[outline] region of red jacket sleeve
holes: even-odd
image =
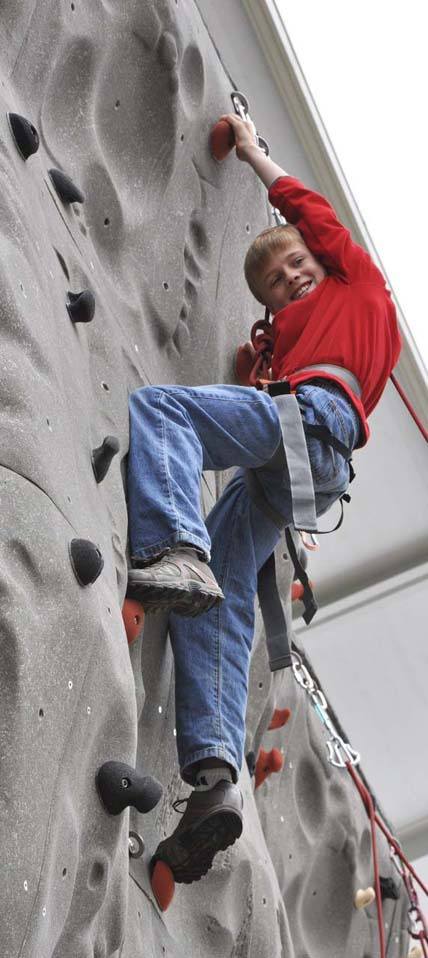
[[[385,284],[384,278],[365,250],[353,241],[349,230],[340,223],[333,208],[323,196],[310,190],[296,178],[289,176],[283,176],[274,181],[269,190],[269,200],[285,217],[287,221],[298,228],[311,252],[331,272],[338,272],[348,281],[372,282]]]

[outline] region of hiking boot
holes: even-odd
[[[179,545],[147,567],[130,569],[128,576],[127,598],[138,600],[143,606],[146,613],[162,610],[169,610],[184,616],[195,616],[206,611],[221,601],[224,597],[207,562],[201,560],[195,548]]]
[[[170,837],[159,843],[150,865],[152,873],[157,862],[162,861],[169,866],[176,882],[187,884],[200,879],[210,869],[215,855],[233,844],[242,832],[242,813],[243,801],[241,792],[237,785],[222,780],[209,790],[194,790],[188,799],[182,799],[172,803],[175,810],[185,801],[187,806],[182,819]]]

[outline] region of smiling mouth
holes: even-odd
[[[312,281],[308,281],[300,287],[292,294],[291,299],[296,300],[301,298],[305,296],[310,290],[312,286]]]

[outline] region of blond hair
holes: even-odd
[[[261,271],[265,266],[271,254],[281,249],[285,249],[297,241],[305,244],[302,236],[299,230],[291,224],[286,224],[265,229],[257,236],[248,249],[244,263],[244,271],[246,280],[251,291],[257,300],[264,304],[258,286]]]

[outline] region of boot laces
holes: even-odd
[[[185,797],[187,798],[182,798],[174,801],[172,804],[173,809],[180,814],[184,814],[185,810],[186,809],[182,809],[178,806],[185,805],[187,808],[188,800],[189,802],[189,797]]]

